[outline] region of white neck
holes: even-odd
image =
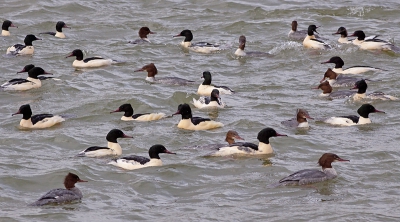
[[[360,45],[363,41],[364,43],[364,40],[360,40],[356,39],[352,41],[354,45]]]
[[[20,124],[20,126],[28,128],[30,128],[34,125],[33,124],[31,120],[31,118],[27,119],[29,120],[21,119]]]
[[[303,128],[309,127],[309,125],[307,121],[305,122],[300,123],[299,122],[298,127],[305,127]]]
[[[146,79],[144,80],[151,82],[155,82],[156,81],[155,77],[146,77]]]
[[[360,115],[359,120],[357,124],[361,125],[362,124],[367,124],[371,123],[371,120],[369,118],[365,118],[361,116]]]
[[[144,165],[148,166],[162,166],[162,162],[161,159],[151,158],[149,162]]]
[[[143,40],[147,42],[151,43],[149,39],[147,38],[140,38]]]
[[[323,171],[327,176],[329,179],[333,179],[333,178],[337,177],[337,173],[335,169],[333,168],[326,168],[324,169],[323,170]]]
[[[185,129],[189,129],[191,130],[195,128],[195,126],[191,121],[190,119],[181,119],[180,122],[179,122],[177,127],[180,128]]]
[[[341,68],[334,68],[331,70],[337,73],[342,73],[343,71],[343,69]]]
[[[246,52],[243,50],[239,48],[235,51],[235,53],[234,54],[238,56],[246,56]]]
[[[336,82],[336,79],[329,79],[327,80],[331,86]]]
[[[113,149],[115,154],[117,155],[121,155],[122,153],[122,149],[121,147],[118,143],[108,142],[108,148]]]
[[[60,32],[56,31],[55,37],[61,38],[65,38],[65,36],[63,32]]]
[[[318,96],[323,97],[327,97],[331,94],[329,93],[322,93]]]
[[[191,46],[191,42],[186,42],[182,41],[181,44],[182,46],[187,48]]]
[[[366,93],[361,93],[363,94],[359,93],[356,93],[353,97],[354,100],[360,100],[365,98],[366,97]]]
[[[4,36],[10,36],[10,32],[6,30],[2,30],[2,31],[1,35]]]
[[[270,142],[269,144],[262,143],[264,142],[259,142],[258,149],[258,151],[256,151],[257,153],[264,154],[269,154],[273,153],[273,150],[271,144],[270,146]]]
[[[338,40],[339,43],[350,43],[350,41],[346,38],[348,37],[340,37]]]

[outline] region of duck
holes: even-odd
[[[289,39],[300,41],[305,40],[303,39],[307,36],[308,32],[307,30],[297,30],[298,24],[298,22],[294,20],[291,24],[291,30],[288,34]],[[317,35],[313,35],[318,39],[321,38]]]
[[[339,74],[335,72],[330,68],[328,68],[326,72],[325,71],[324,76],[320,82],[321,83],[325,81],[327,81],[331,86],[332,87],[350,87],[355,85],[357,81],[361,80],[361,78],[360,78]]]
[[[199,42],[192,44],[191,42],[193,39],[193,35],[191,31],[192,30],[184,30],[179,34],[172,37],[185,37],[185,39],[181,42],[181,46],[192,51],[198,52],[201,53],[210,53],[220,51],[221,49],[219,45],[209,43],[205,42]]]
[[[218,89],[220,94],[233,94],[235,91],[230,88],[226,86],[221,86],[211,85],[212,77],[210,72],[209,71],[205,71],[204,73],[203,71],[203,76],[200,78],[204,78],[204,79],[203,83],[199,85],[198,89],[197,94],[204,96],[211,96],[211,93],[213,89]]]
[[[138,114],[134,114],[134,111],[131,105],[132,104],[124,104],[120,106],[119,107],[119,108],[114,111],[110,112],[112,113],[117,112],[124,112],[124,114],[121,118],[121,120],[126,121],[152,121],[161,119],[166,117],[166,114],[164,113],[150,113]]]
[[[113,155],[116,156],[120,156],[122,153],[122,149],[118,142],[117,141],[118,138],[133,138],[132,136],[128,136],[123,133],[120,129],[114,129],[110,130],[105,139],[109,142],[108,143],[107,147],[92,146],[78,153],[76,156],[81,157],[100,157]]]
[[[33,41],[38,40],[43,40],[41,39],[36,37],[35,35],[30,34],[26,36],[24,40],[24,45],[22,44],[16,44],[8,48],[6,54],[9,55],[32,55],[34,52],[34,48],[32,44]]]
[[[147,36],[150,34],[156,34],[155,32],[149,31],[151,30],[147,27],[142,27],[140,28],[138,33],[140,38],[133,41],[129,41],[128,43],[135,44],[140,44],[151,43]]]
[[[387,41],[376,38],[370,39],[366,39],[365,33],[361,30],[357,30],[350,36],[354,36],[357,37],[354,41],[353,39],[353,44],[359,46],[360,49],[365,50],[377,50],[400,52],[400,48]]]
[[[150,147],[149,152],[150,159],[146,157],[134,155],[132,155],[116,159],[113,159],[111,162],[107,163],[127,170],[133,170],[147,167],[156,166],[162,166],[162,162],[159,156],[160,153],[175,154],[177,154],[172,152],[171,152],[164,147],[163,145],[157,144]]]
[[[49,73],[44,70],[40,67],[33,67],[32,69],[30,65],[28,65],[28,70],[29,68],[28,74],[28,78],[26,79],[19,78],[15,79],[13,79],[5,83],[0,86],[3,90],[12,90],[23,91],[32,89],[39,88],[42,86],[41,81],[38,76],[41,75],[52,75],[52,73]]]
[[[348,35],[347,31],[345,27],[339,27],[337,31],[338,32],[333,33],[333,35],[340,34],[341,36],[338,40],[338,42],[344,44],[348,44],[352,43],[353,40],[348,40]]]
[[[89,181],[81,180],[76,174],[72,173],[69,172],[66,176],[64,180],[64,183],[65,189],[61,188],[51,190],[41,197],[36,201],[33,203],[29,205],[34,206],[41,206],[49,204],[62,204],[68,202],[81,200],[83,197],[82,192],[76,187],[75,186],[76,183],[81,182],[87,182]]]
[[[371,120],[369,118],[369,114],[372,113],[385,113],[384,111],[380,111],[370,104],[363,104],[356,112],[360,115],[358,116],[354,115],[342,116],[330,117],[323,120],[323,122],[333,125],[346,126],[360,125],[367,124],[371,123]]]
[[[20,126],[25,127],[23,128],[39,129],[48,128],[53,126],[66,120],[62,116],[58,115],[48,114],[41,114],[33,115],[32,117],[32,112],[31,108],[29,104],[25,104],[25,105],[20,106],[19,110],[15,113],[11,115],[13,116],[18,114],[22,114],[23,116],[20,122]]]
[[[328,60],[324,62],[321,62],[321,64],[332,63],[336,64],[335,65],[334,69],[331,70],[333,71],[340,74],[360,74],[371,71],[386,71],[386,70],[369,66],[354,66],[344,69],[343,70],[344,62],[339,56],[335,56],[333,57],[332,57]]]
[[[219,90],[217,89],[213,89],[210,97],[200,97],[197,101],[194,97],[193,100],[193,105],[197,108],[201,109],[216,108],[223,108],[225,107],[225,103],[222,102],[220,97],[219,94]]]
[[[288,127],[295,127],[304,128],[308,128],[309,126],[307,119],[313,119],[306,110],[302,109],[297,109],[296,113],[296,117],[289,120],[283,121],[280,123]]]
[[[343,90],[332,92],[332,87],[329,83],[328,81],[324,81],[317,87],[313,89],[321,89],[323,92],[318,96],[325,97],[326,97],[330,99],[339,99],[353,96],[356,92],[348,90]]]
[[[82,50],[78,49],[76,49],[72,51],[66,58],[75,56],[76,58],[72,65],[73,67],[78,68],[96,68],[98,67],[111,65],[114,61],[111,59],[105,59],[101,57],[92,57],[84,59],[83,58],[83,54]]]
[[[271,187],[288,186],[302,185],[306,185],[316,183],[333,179],[337,177],[337,173],[335,169],[330,165],[334,162],[348,162],[351,160],[342,159],[337,155],[333,153],[324,153],[317,162],[322,168],[322,170],[310,169],[306,169],[298,171],[280,180],[276,183],[269,186]]]
[[[242,34],[239,38],[239,47],[235,52],[234,54],[237,56],[241,56],[258,57],[271,56],[271,54],[263,52],[253,51],[248,52],[244,51],[246,42],[246,37],[243,35]]]
[[[158,83],[172,85],[189,85],[196,84],[196,82],[195,81],[187,80],[182,78],[174,77],[169,77],[157,78],[156,80],[155,76],[158,72],[158,71],[154,63],[151,63],[144,66],[140,69],[133,71],[135,72],[146,71],[147,73],[146,81],[150,82],[151,83]]]
[[[366,92],[368,86],[367,85],[366,81],[363,79],[360,80],[355,83],[353,90],[354,89],[358,89],[358,91],[352,98],[355,100],[369,99],[376,100],[398,100],[398,98],[390,95],[388,95],[382,92],[377,92],[371,93],[367,95]]]
[[[2,25],[2,29],[1,36],[10,36],[9,28],[11,27],[15,27],[18,28],[18,26],[16,26],[9,20],[5,20]]]
[[[315,38],[317,37],[314,36],[314,32],[318,33],[316,30],[318,27],[314,25],[310,25],[308,28],[307,36],[305,37],[303,41],[303,45],[305,48],[318,49],[330,49],[331,47],[327,44],[321,40]]]
[[[233,130],[230,130],[226,133],[225,140],[228,144],[208,144],[204,145],[196,146],[196,149],[201,149],[216,150],[221,147],[226,147],[224,146],[230,145],[234,143],[236,143],[235,139],[240,140],[244,140],[239,134],[237,131]]]
[[[181,114],[182,118],[180,122],[178,123],[177,127],[182,129],[193,130],[207,130],[221,127],[225,126],[222,123],[214,121],[208,118],[197,117],[193,117],[191,109],[189,105],[185,103],[179,105],[178,108],[177,112],[172,115],[174,115]]]
[[[257,145],[252,143],[244,142],[235,143],[231,144],[228,146],[218,148],[218,152],[217,150],[212,156],[227,156],[239,154],[252,155],[256,155],[269,154],[273,153],[273,150],[271,145],[270,144],[269,140],[271,137],[288,136],[286,135],[277,133],[273,128],[268,127],[263,129],[258,133],[257,139],[259,140],[259,144]]]
[[[58,38],[66,38],[65,34],[62,32],[62,28],[68,28],[70,29],[70,27],[69,27],[65,24],[66,23],[62,21],[58,21],[56,24],[56,32],[43,32],[38,35],[44,34],[48,34],[54,36]]]

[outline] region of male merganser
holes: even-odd
[[[183,47],[196,52],[205,53],[210,53],[218,51],[219,51],[222,49],[217,45],[205,42],[199,42],[192,44],[191,42],[193,38],[193,35],[191,31],[189,30],[184,30],[179,34],[172,37],[178,37],[183,36],[186,38],[181,42],[181,46],[183,46]]]
[[[19,114],[22,114],[23,116],[20,122],[20,126],[27,128],[38,129],[47,128],[52,126],[58,123],[65,121],[65,120],[62,116],[58,115],[48,114],[41,114],[33,115],[32,117],[32,112],[31,108],[29,104],[25,104],[27,105],[22,105],[16,113],[12,114],[12,116]]]
[[[347,39],[348,35],[347,31],[345,27],[339,27],[336,33],[333,33],[333,35],[340,34],[341,36],[338,40],[339,43],[347,44],[352,43],[353,40],[349,40]]]
[[[10,36],[9,27],[14,27],[18,28],[18,26],[15,26],[11,21],[7,20],[5,20],[2,25],[2,31],[1,35],[4,36]]]
[[[354,41],[353,39],[353,44],[359,46],[360,49],[365,50],[390,50],[395,52],[399,52],[400,48],[387,41],[375,38],[371,39],[366,39],[365,34],[362,30],[359,30],[354,32],[351,36],[355,36],[357,37]]]
[[[220,97],[219,94],[219,90],[217,89],[213,89],[210,97],[200,97],[197,101],[194,97],[193,100],[193,105],[197,108],[201,109],[214,108],[223,108],[225,107],[225,103],[222,102]]]
[[[1,85],[0,87],[5,90],[17,90],[22,91],[41,87],[41,80],[37,77],[40,75],[51,74],[53,73],[48,73],[41,68],[39,67],[33,67],[35,68],[31,68],[28,72],[28,78],[26,79],[19,78],[17,79],[13,79]]]
[[[324,81],[317,87],[313,89],[320,89],[323,91],[319,96],[323,97],[327,97],[331,99],[337,99],[349,97],[354,95],[356,93],[353,91],[347,90],[343,90],[332,92],[332,87],[329,83],[328,81]]]
[[[243,56],[258,57],[271,56],[271,54],[263,52],[253,51],[248,52],[244,51],[246,42],[246,37],[242,35],[242,36],[239,37],[239,47],[235,52],[234,54],[238,56]]]
[[[31,64],[24,66],[24,68],[20,71],[16,73],[18,73],[29,72],[32,68],[36,67],[32,64]],[[52,77],[40,76],[36,77],[40,80],[55,79],[57,78]],[[47,73],[45,74],[49,74],[51,73]]]
[[[101,57],[97,56],[98,57],[92,57],[84,59],[83,58],[83,54],[82,50],[78,49],[75,49],[75,50],[71,52],[72,53],[65,58],[75,56],[76,58],[72,65],[73,67],[80,68],[92,68],[110,65],[114,62],[112,59],[105,59]]]
[[[331,163],[341,161],[339,162],[350,161],[341,158],[335,154],[331,153],[325,153],[319,158],[318,164],[322,167],[322,171],[313,169],[306,169],[298,171],[278,181],[278,183],[271,185],[271,187],[285,186],[296,185],[305,185],[324,181],[336,178],[337,174],[336,170],[332,167]]]
[[[197,94],[204,96],[211,96],[211,93],[213,89],[218,89],[220,94],[233,94],[234,92],[232,89],[226,86],[221,86],[211,85],[211,83],[212,79],[211,74],[209,71],[205,71],[204,73],[203,71],[203,76],[200,78],[204,78],[204,79],[203,83],[199,85],[198,89]]]
[[[367,95],[366,94],[367,86],[368,88],[366,81],[363,79],[356,82],[354,88],[352,89],[358,89],[358,92],[352,97],[354,100],[369,99],[389,100],[397,100],[398,98],[386,94],[382,92],[374,92]]]
[[[66,37],[64,33],[62,32],[62,28],[71,28],[69,27],[62,21],[58,21],[56,25],[56,32],[44,32],[39,34],[47,34],[60,38],[64,38]]]
[[[121,120],[126,121],[134,121],[132,120],[139,121],[149,121],[158,120],[167,116],[163,113],[150,113],[138,114],[134,114],[134,111],[131,105],[132,104],[123,104],[116,110],[111,112],[111,113],[118,112],[124,112],[124,114],[121,118]]]
[[[229,145],[236,143],[235,140],[236,139],[240,140],[244,140],[242,137],[241,138],[237,132],[233,130],[229,130],[226,134],[225,140],[228,144]],[[205,144],[207,145],[196,146],[197,149],[203,149],[216,150],[219,148],[227,146],[227,144]]]
[[[17,55],[32,55],[34,51],[34,46],[33,48],[32,42],[36,40],[42,40],[34,35],[30,34],[25,37],[24,42],[25,45],[20,44],[16,44],[8,48],[6,54]]]
[[[343,70],[344,62],[340,57],[336,56],[331,58],[327,61],[323,62],[320,64],[333,63],[335,64],[335,69],[334,67],[333,71],[340,74],[359,74],[364,73],[370,71],[387,71],[382,69],[368,66],[354,66],[347,68]]]
[[[159,156],[160,153],[175,154],[177,154],[169,151],[162,145],[156,144],[158,145],[154,145],[149,149],[149,153],[150,159],[145,157],[141,156],[132,155],[112,160],[112,161],[107,164],[110,164],[128,170],[133,170],[146,167],[155,166],[162,166],[162,162]]]
[[[298,32],[297,28],[298,24],[297,21],[292,21],[291,26],[291,30],[288,35],[289,38],[295,40],[302,41],[307,35],[308,31],[306,30],[299,30]],[[321,38],[317,35],[315,35],[316,38]]]
[[[328,81],[331,86],[334,87],[350,87],[355,85],[357,81],[361,80],[361,78],[352,77],[336,73],[330,68],[328,68],[324,75],[324,76],[320,82],[321,83],[325,81]]]
[[[317,37],[314,36],[314,32],[318,33],[316,30],[318,27],[314,25],[310,25],[308,28],[307,36],[304,38],[303,45],[305,48],[320,49],[330,49],[331,47],[327,44],[321,40],[315,38]]]
[[[375,109],[375,107],[369,104],[363,104],[357,111],[357,112],[360,116],[353,115],[345,116],[331,117],[323,120],[323,122],[334,125],[347,126],[357,125],[368,124],[372,122],[369,118],[369,114],[372,113],[380,112],[381,113],[385,113],[385,112]]]
[[[273,151],[272,147],[269,142],[270,137],[287,136],[287,135],[277,133],[274,129],[270,128],[265,128],[259,132],[257,138],[259,140],[259,144],[258,145],[251,143],[246,142],[242,142],[234,143],[228,146],[218,148],[218,151],[211,155],[214,156],[225,156],[239,154],[255,155],[262,154],[269,154],[273,153]]]
[[[146,82],[147,81],[154,83],[159,83],[173,85],[185,85],[196,84],[196,82],[176,77],[169,77],[157,78],[156,80],[155,75],[159,72],[153,62],[149,64],[144,66],[140,69],[134,71],[134,72],[145,71],[147,72]]]
[[[222,123],[214,121],[208,118],[197,117],[193,117],[191,109],[189,105],[185,103],[186,104],[180,104],[176,113],[172,115],[181,114],[182,118],[180,122],[178,123],[177,127],[180,128],[190,130],[205,130],[212,129],[225,126]]]
[[[44,195],[34,203],[30,204],[32,206],[40,206],[48,204],[62,204],[62,203],[74,201],[81,200],[83,196],[81,191],[76,187],[75,186],[76,183],[81,182],[89,182],[87,181],[81,180],[77,175],[72,173],[68,173],[64,180],[64,185],[66,189],[60,188],[51,190]]]
[[[307,119],[312,119],[314,118],[310,117],[307,111],[303,109],[297,109],[296,116],[296,117],[289,120],[283,121],[280,123],[282,124],[289,127],[293,127],[308,128],[309,126]]]
[[[108,143],[107,147],[102,147],[96,146],[90,147],[78,153],[76,156],[83,157],[100,157],[112,155],[118,155],[118,156],[122,154],[122,149],[118,142],[117,141],[118,138],[133,138],[132,136],[128,136],[124,134],[121,130],[117,129],[113,129],[107,134],[106,139]]]
[[[147,27],[141,27],[138,33],[140,38],[141,39],[137,39],[133,41],[130,41],[127,43],[136,44],[151,43],[149,39],[148,41],[147,35],[152,34],[156,34],[155,32],[149,31],[151,30]]]

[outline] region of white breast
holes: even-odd
[[[309,127],[309,123],[306,121],[307,122],[298,123],[300,124],[296,127],[304,128],[308,128]]]
[[[196,125],[193,124],[190,119],[182,119],[178,124],[178,126],[176,127],[189,130],[205,130],[217,128],[225,126],[222,123],[214,121],[205,121],[200,123]]]
[[[346,38],[348,37],[340,37],[338,40],[339,43],[346,44],[352,43],[352,41],[350,41]]]
[[[63,32],[59,32],[57,31],[55,35],[55,37],[61,38],[65,38],[66,37]]]
[[[82,59],[81,61],[75,60],[72,65],[77,68],[91,68],[105,66],[113,64],[111,59],[94,59],[96,60],[91,60],[85,63]]]
[[[327,44],[325,44],[317,41],[311,40],[316,38],[314,36],[310,36],[306,35],[308,36],[304,39],[303,44],[303,45],[305,48],[320,49],[325,49],[325,45]]]
[[[349,126],[356,125],[356,123],[354,123],[351,119],[339,117],[331,117],[323,121],[326,123],[334,125]]]
[[[6,30],[2,30],[2,31],[1,35],[4,36],[10,36],[10,32]]]
[[[58,123],[65,121],[65,119],[60,116],[57,115],[49,118],[46,118],[40,121],[33,125],[31,119],[26,120],[22,119],[20,122],[20,126],[27,128],[32,128],[36,129],[47,128],[52,126]]]
[[[107,164],[110,164],[128,170],[133,170],[142,168],[146,167],[155,166],[162,166],[162,162],[161,159],[150,159],[150,161],[143,165],[138,162],[132,160],[120,159],[115,160],[117,161],[112,161]]]
[[[32,55],[34,52],[34,47],[32,46],[27,46],[25,47],[21,50],[20,51],[18,50],[13,46],[12,46],[8,48],[6,54],[10,54],[27,55]]]
[[[361,116],[360,117],[358,123],[358,125],[367,124],[371,123],[371,120],[369,118],[365,118]]]
[[[204,98],[199,98],[201,99],[197,100],[193,98],[193,103],[195,107],[200,109],[204,109],[211,108],[209,109],[216,108],[223,108],[225,107],[225,103],[221,102],[220,103],[219,105],[216,101],[212,101],[208,104],[205,104],[205,102]]]
[[[235,51],[235,53],[234,54],[238,56],[246,56],[246,52],[243,50],[239,48]]]
[[[358,93],[354,94],[352,98],[354,99],[352,100],[357,100],[355,101],[361,100],[365,98],[366,98],[366,94],[365,93],[359,94],[361,93]]]
[[[139,121],[151,121],[158,120],[165,117],[167,115],[163,113],[152,113],[150,114],[146,114],[139,117],[135,119],[132,120]]]

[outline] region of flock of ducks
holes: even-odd
[[[357,100],[372,99],[395,100],[398,98],[379,92],[366,95],[367,83],[373,80],[349,76],[346,74],[359,74],[371,71],[386,71],[382,69],[367,66],[351,67],[343,70],[344,62],[340,57],[335,56],[322,63],[334,63],[335,67],[326,71],[320,85],[314,88],[324,91],[321,95],[332,99],[348,97]],[[119,157],[122,153],[122,149],[117,140],[121,138],[133,138],[118,129],[112,129],[106,136],[107,146],[92,146],[78,153],[77,157],[94,157],[117,156],[108,163],[127,170],[133,170],[145,167],[163,165],[159,153],[175,154],[159,144],[152,146],[149,150],[149,158],[135,155]],[[225,140],[228,144],[212,144],[204,146],[214,152],[210,156],[249,155],[269,154],[274,153],[269,138],[287,136],[267,127],[259,132],[257,138],[260,143],[238,142],[234,140],[243,140],[236,131],[228,130]],[[323,170],[308,169],[296,172],[271,185],[272,187],[288,185],[301,185],[324,181],[335,178],[337,174],[331,164],[337,161],[348,161],[332,153],[324,153],[318,161]],[[230,87],[213,85],[211,73],[206,70],[201,77],[205,80],[198,88],[197,92],[201,97],[192,101],[193,106],[199,109],[223,109],[226,105],[221,99],[221,95],[230,95],[236,93]],[[31,205],[39,206],[51,203],[61,203],[82,199],[82,192],[74,185],[79,182],[88,182],[69,172],[64,181],[65,189],[56,189],[50,191]],[[353,40],[349,40],[347,30],[341,26],[335,34],[342,35],[337,41],[342,44],[353,44],[364,50],[389,50],[397,52],[398,48],[389,42],[377,38],[377,36],[366,37],[363,31],[355,31],[351,36],[357,37]],[[39,67],[27,64],[21,72],[27,72],[29,76],[25,79],[13,79],[1,85],[2,90],[24,91],[41,87],[41,81],[53,77],[41,76],[52,74]],[[208,130],[225,126],[224,124],[207,118],[193,116],[191,106],[183,102],[172,116],[181,114],[181,119],[176,127],[187,130]],[[21,106],[14,115],[23,114],[19,125],[25,128],[38,129],[47,128],[66,120],[62,115],[44,114],[33,115],[30,105],[26,104]],[[307,30],[297,31],[297,22],[293,21],[288,37],[294,40],[302,41],[305,48],[324,50],[333,48],[313,33],[318,33],[316,25],[310,25]],[[357,111],[358,115],[346,115],[327,118],[321,121],[329,124],[345,126],[358,125],[370,123],[369,114],[378,112],[385,113],[368,104],[363,104]],[[71,66],[78,68],[94,68],[119,63],[115,60],[98,57],[84,58],[84,53],[79,49],[75,49],[66,57],[76,57]],[[185,37],[180,46],[191,51],[202,53],[210,53],[223,50],[219,45],[203,42],[192,43],[193,33],[189,30],[184,30],[173,37]],[[174,85],[192,85],[197,83],[190,80],[174,77],[155,78],[158,68],[152,63],[134,71],[136,72],[147,72],[146,82]],[[135,114],[131,104],[124,104],[109,113],[123,112],[122,121],[154,121],[169,117],[164,113],[153,113]],[[34,53],[33,41],[42,40],[34,35],[30,34],[24,38],[24,44],[15,44],[7,49],[6,54],[10,56],[30,55]],[[288,127],[294,127],[305,128],[309,127],[308,119],[313,119],[305,109],[298,109],[294,118],[281,123]],[[245,51],[246,36],[239,36],[239,48],[233,53],[238,56],[272,56],[270,53]],[[132,44],[149,44],[148,34],[156,34],[147,27],[142,27],[139,31],[139,39],[128,42]],[[61,29],[70,27],[60,20],[56,25],[56,32],[44,32],[39,34],[48,34],[58,38],[66,38]],[[2,26],[2,36],[10,36],[9,27],[17,27],[11,21],[5,20]],[[334,87],[353,87],[357,92],[348,90],[332,92]]]

